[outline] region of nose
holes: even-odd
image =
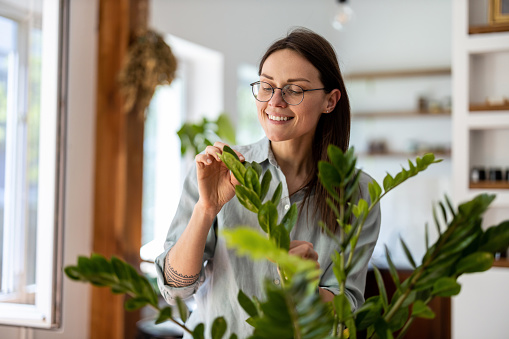
[[[283,98],[283,90],[280,88],[274,88],[274,92],[272,97],[269,102],[270,105],[273,106],[277,107],[279,106],[283,107],[286,107],[287,103],[286,102]],[[279,89],[279,94],[278,92]]]

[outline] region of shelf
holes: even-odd
[[[507,25],[503,25],[499,26],[470,26],[469,29],[469,34],[482,34],[491,33],[504,32],[509,31],[509,26]]]
[[[408,111],[388,111],[386,112],[360,112],[351,114],[352,119],[361,119],[384,118],[422,118],[443,117],[450,117],[452,112],[448,111],[435,113],[428,112]]]
[[[498,33],[474,35],[469,36],[467,43],[467,48],[468,52],[475,54],[488,53],[492,52],[507,51],[509,50],[509,32],[502,32]]]
[[[478,182],[476,183],[470,182],[469,187],[472,189],[509,189],[509,182],[505,181],[499,182],[483,181],[485,182]]]
[[[506,258],[502,258],[494,261],[492,266],[495,267],[504,267],[509,268],[509,260]]]
[[[509,104],[501,105],[497,105],[477,104],[470,104],[469,109],[471,111],[509,111]]]
[[[451,75],[451,68],[437,68],[435,69],[427,69],[405,70],[399,70],[379,72],[373,72],[351,73],[345,75],[345,80],[360,80],[364,79],[385,78],[391,78],[414,77],[441,76]]]
[[[358,158],[359,157],[388,157],[386,158],[392,157],[412,159],[415,159],[416,157],[420,157],[422,158],[425,154],[430,153],[434,153],[436,159],[447,158],[451,157],[451,153],[446,151],[447,152],[445,152],[422,151],[422,152],[415,153],[409,152],[396,152],[374,153],[357,153]]]
[[[468,115],[468,121],[467,119],[469,129],[473,130],[478,129],[509,129],[509,110],[504,112],[496,111],[477,111],[474,113]]]

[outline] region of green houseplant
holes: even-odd
[[[369,186],[370,201],[356,198],[356,187],[361,173],[355,169],[356,161],[353,148],[344,153],[338,147],[330,146],[328,150],[329,162],[319,162],[319,179],[330,194],[329,203],[335,212],[340,232],[328,235],[335,238],[341,251],[333,254],[334,270],[341,293],[330,303],[323,303],[316,291],[319,272],[313,263],[288,254],[289,234],[298,217],[297,206],[292,206],[281,219],[278,215],[276,207],[281,197],[280,186],[271,197],[266,197],[271,177],[270,172],[263,173],[258,163],[241,163],[233,151],[227,147],[220,157],[241,184],[236,187],[236,195],[245,208],[257,214],[260,226],[266,235],[241,226],[222,233],[229,247],[236,249],[239,255],[247,255],[253,260],[271,260],[277,265],[282,281],[281,288],[269,283],[265,285],[266,300],[258,300],[239,292],[238,301],[250,317],[247,322],[254,327],[252,338],[357,338],[357,331],[366,330],[368,338],[402,338],[416,317],[433,318],[434,314],[427,305],[434,296],[450,297],[459,294],[461,287],[456,281],[461,274],[485,271],[493,265],[494,253],[509,246],[509,220],[484,231],[481,227],[482,216],[495,197],[487,194],[480,195],[455,209],[447,198],[434,211],[435,222],[439,235],[438,239],[431,245],[427,231],[425,239],[427,252],[418,264],[402,239],[401,243],[414,272],[407,280],[401,282],[387,250],[388,266],[396,287],[395,295],[389,300],[379,270],[374,268],[380,295],[369,298],[362,307],[354,311],[344,293],[346,279],[364,251],[361,247],[356,251],[357,241],[365,220],[371,209],[390,191],[436,162],[434,155],[427,154],[394,176],[387,174],[381,187],[375,180]],[[65,267],[65,272],[69,278],[111,288],[113,293],[126,293],[132,296],[124,305],[128,310],[150,305],[159,311],[156,323],[171,320],[195,338],[204,338],[205,330],[214,338],[223,338],[227,325],[223,318],[217,318],[209,330],[202,324],[191,330],[184,325],[188,312],[182,300],[177,301],[178,316],[173,315],[170,307],[159,308],[156,294],[146,279],[138,274],[134,268],[116,258],[109,260],[95,253],[90,257],[79,257],[77,265]]]

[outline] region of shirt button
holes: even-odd
[[[291,207],[289,206],[291,205],[287,204],[284,206],[285,210],[287,210]]]
[[[276,278],[276,279],[273,280],[273,281],[275,285],[279,285],[280,284],[280,280]]]

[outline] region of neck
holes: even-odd
[[[278,164],[285,175],[289,189],[291,194],[301,188],[305,185],[314,166],[311,155],[311,142],[302,142],[295,140],[288,140],[290,141],[275,142],[271,142],[272,151]]]

